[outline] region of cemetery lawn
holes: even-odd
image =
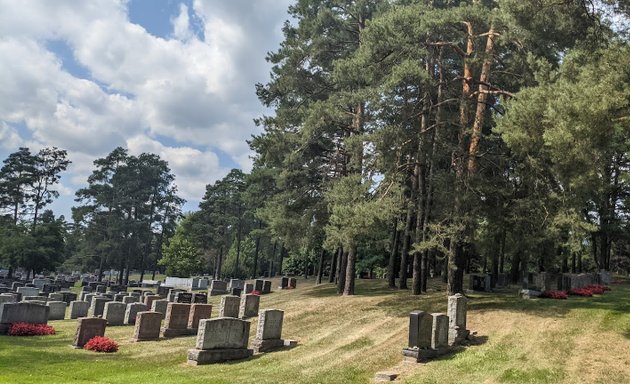
[[[469,346],[427,364],[403,364],[401,352],[407,341],[408,313],[415,309],[436,312],[446,312],[445,286],[436,280],[431,282],[432,293],[418,297],[403,292],[387,290],[385,281],[357,280],[356,297],[337,297],[333,285],[315,286],[312,281],[298,280],[297,290],[277,291],[261,298],[261,308],[277,308],[285,310],[283,337],[300,341],[295,349],[259,355],[244,361],[193,367],[186,365],[186,351],[194,346],[194,336],[149,342],[134,343],[130,341],[134,327],[108,327],[105,335],[119,342],[121,350],[114,354],[99,354],[70,347],[76,327],[76,320],[50,321],[57,331],[55,336],[21,337],[0,336],[0,383],[161,383],[369,383],[378,371],[393,370],[402,374],[396,382],[409,383],[625,383],[630,382],[630,287],[629,283],[615,285],[605,295],[588,298],[521,300],[515,297],[516,288],[499,294],[470,293],[468,328],[477,332],[478,345]],[[252,339],[256,328],[255,319],[250,330]],[[212,310],[215,317],[218,310],[217,306]]]

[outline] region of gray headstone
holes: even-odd
[[[433,349],[442,349],[448,347],[448,334],[449,320],[447,315],[442,313],[432,313],[433,322],[432,326],[431,347]]]
[[[219,313],[219,317],[232,317],[237,318],[239,314],[240,304],[240,298],[237,296],[226,295],[221,298]]]
[[[263,290],[262,292],[263,294],[267,294],[271,293],[272,282],[268,280],[264,280],[263,286]]]
[[[283,289],[287,289],[289,286],[289,278],[287,277],[282,277],[281,280],[280,288]]]
[[[162,299],[162,297],[158,295],[154,295],[153,294],[145,296],[144,303],[149,308],[153,307],[152,306],[153,301]]]
[[[158,340],[161,327],[161,321],[163,317],[161,313],[146,311],[142,312],[138,312],[136,317],[133,340],[138,341]]]
[[[165,299],[161,300],[157,300],[153,301],[151,309],[152,312],[158,312],[162,314],[164,318],[165,317],[167,309],[168,304],[168,300]]]
[[[180,336],[188,334],[188,326],[191,304],[181,303],[168,303],[165,319],[163,335],[166,337]]]
[[[289,288],[295,289],[297,285],[297,279],[295,278],[289,278]]]
[[[50,293],[48,296],[48,300],[51,301],[57,302],[58,301],[64,301],[64,297],[63,294],[59,293]]]
[[[229,284],[228,289],[230,290],[234,288],[237,288],[242,290],[244,287],[244,281],[243,281],[239,279],[231,279]]]
[[[17,292],[22,294],[23,297],[30,296],[38,296],[39,294],[39,289],[38,289],[34,287],[18,287],[17,290]]]
[[[50,308],[49,313],[48,320],[62,320],[65,318],[66,304],[64,301],[49,301],[46,305]]]
[[[247,294],[252,293],[254,289],[254,284],[248,283],[245,284],[244,292]]]
[[[275,339],[281,339],[284,312],[282,310],[272,309],[266,309],[261,311],[259,318],[256,335],[256,339],[264,340]]]
[[[467,299],[460,293],[448,297],[448,302],[447,313],[449,320],[449,346],[458,343],[469,335],[466,329],[466,319],[467,307],[466,303]]]
[[[125,304],[136,303],[139,301],[138,297],[132,296],[126,296],[122,298],[122,302]]]
[[[202,293],[196,292],[198,293],[193,293],[192,299],[192,303],[205,304],[207,304],[207,297],[208,297],[206,293]]]
[[[250,322],[234,318],[218,318],[214,319],[205,319],[200,321],[196,342],[196,348],[205,350],[210,349],[238,349],[247,348],[250,328]]]
[[[128,303],[130,304],[126,304],[126,308],[124,316],[124,324],[135,324],[137,312],[146,312],[147,308],[145,304],[139,303]]]
[[[240,303],[239,314],[238,318],[248,318],[258,316],[260,299],[260,296],[252,294],[247,294],[242,297]]]
[[[110,301],[105,304],[103,315],[103,318],[107,320],[109,326],[116,326],[124,324],[125,312],[127,307],[123,302]]]
[[[102,316],[105,307],[105,303],[106,303],[111,300],[105,297],[95,296],[92,299],[90,307],[89,312],[90,317],[95,317]]]
[[[430,348],[431,342],[433,319],[429,313],[417,310],[410,313],[409,334],[408,347],[412,348],[416,347],[421,348]]]
[[[197,329],[199,324],[199,320],[207,319],[211,318],[212,306],[211,304],[192,304],[190,310],[189,320],[188,327],[190,329]]]
[[[90,305],[91,304],[86,301],[72,301],[70,304],[70,319],[74,319],[82,317],[86,317],[88,314],[89,309]]]
[[[260,292],[258,293],[262,293],[264,285],[264,280],[260,279],[256,279],[254,283],[254,290]]]
[[[83,348],[86,343],[91,339],[96,336],[104,336],[105,331],[107,323],[105,319],[90,317],[84,318],[79,318],[77,324],[77,328],[74,339],[73,346],[79,348]]]
[[[22,322],[36,324],[47,324],[50,308],[45,305],[25,302],[20,302],[18,303],[5,303],[0,306],[0,323],[13,323]]]

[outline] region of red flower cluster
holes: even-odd
[[[567,299],[568,297],[567,293],[563,291],[550,290],[540,293],[542,294],[538,297],[544,298],[561,299]]]
[[[91,339],[84,345],[84,349],[89,350],[97,352],[101,352],[110,353],[118,351],[118,344],[113,340],[109,338],[101,336],[96,336]]]
[[[19,322],[17,323],[13,323],[10,325],[8,335],[13,336],[24,336],[47,335],[51,335],[55,334],[55,329],[51,326],[46,325],[48,324],[35,324]]]
[[[609,287],[601,285],[590,285],[585,287],[572,289],[569,292],[570,295],[583,296],[590,297],[595,294],[595,295],[599,295],[604,294],[605,291],[609,291],[610,289]]]
[[[260,296],[261,294],[261,292],[256,290],[254,290],[250,293],[252,294]]]

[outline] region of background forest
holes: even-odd
[[[426,291],[428,276],[443,276],[451,293],[463,291],[463,272],[509,273],[515,283],[530,271],[578,272],[603,269],[627,272],[630,268],[630,229],[628,221],[630,126],[630,50],[626,25],[630,5],[624,1],[549,0],[453,1],[300,0],[290,7],[281,47],[267,56],[273,67],[268,83],[256,85],[257,96],[270,113],[254,120],[263,132],[250,138],[254,164],[250,174],[236,169],[208,186],[198,210],[182,215],[174,177],[165,161],[150,153],[133,156],[120,147],[96,162],[85,187],[77,192],[71,222],[44,209],[56,196],[55,185],[68,164],[65,151],[50,147],[33,154],[25,147],[7,157],[0,172],[0,264],[10,272],[19,267],[27,271],[117,269],[121,283],[129,278],[129,270],[164,270],[171,275],[212,274],[216,276],[249,277],[284,273],[310,275],[336,283],[339,294],[353,295],[356,276],[386,277],[391,288],[410,289],[414,295]]]

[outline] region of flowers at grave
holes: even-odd
[[[13,323],[10,325],[8,335],[11,336],[25,336],[48,335],[55,335],[55,330],[53,327],[46,324],[35,324],[20,322],[16,323]]]
[[[540,298],[562,299],[567,299],[568,297],[567,293],[563,291],[549,290],[541,293]]]
[[[604,294],[605,291],[610,291],[610,288],[604,285],[590,285],[586,287],[586,288],[590,289],[593,293],[594,294]]]
[[[250,293],[252,294],[260,296],[261,294],[261,292],[256,290],[254,290]]]
[[[567,294],[575,296],[592,297],[593,296],[593,292],[589,289],[586,287],[582,288],[574,288],[569,290]]]
[[[98,352],[112,353],[118,351],[118,344],[113,340],[107,337],[101,336],[96,336],[91,339],[84,345],[84,349],[93,351]]]

